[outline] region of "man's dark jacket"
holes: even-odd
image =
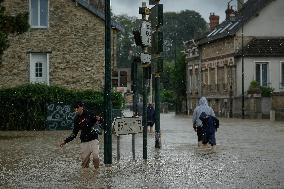
[[[79,131],[81,130],[80,138],[82,143],[84,142],[88,142],[92,140],[98,139],[98,135],[94,130],[93,128],[97,120],[96,119],[94,115],[84,110],[82,114],[80,115],[76,115],[74,119],[74,127],[71,135],[65,139],[65,143],[67,143],[75,139]]]

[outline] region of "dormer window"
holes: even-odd
[[[47,28],[48,26],[48,0],[30,0],[30,24],[32,28]]]

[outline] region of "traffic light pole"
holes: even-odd
[[[143,110],[142,117],[143,135],[143,159],[146,160],[147,158],[147,81],[147,76],[148,72],[147,67],[148,66],[150,65],[144,65],[143,68]],[[147,7],[145,2],[142,2],[142,21],[146,21],[146,15],[145,10]],[[143,47],[143,53],[146,52],[147,52],[147,47]]]
[[[147,67],[143,67],[143,112],[142,117],[143,133],[143,159],[146,160],[147,158],[147,81]]]
[[[163,60],[161,56],[161,52],[163,51],[163,32],[161,31],[161,27],[163,24],[163,5],[159,4],[159,0],[149,0],[149,4],[155,6],[151,8],[151,12],[149,18],[151,22],[152,30],[153,30],[152,35],[152,56],[155,57],[153,62],[152,65],[154,67],[155,85],[155,148],[161,148],[161,142],[160,121],[160,74],[163,70]]]
[[[155,120],[155,148],[161,148],[161,140],[160,123],[160,74],[155,74]]]
[[[133,116],[138,116],[138,94],[137,79],[138,81],[137,74],[137,70],[138,72],[137,67],[138,63],[140,63],[139,59],[136,57],[135,57],[132,63],[132,73],[133,79],[132,77],[133,85]]]

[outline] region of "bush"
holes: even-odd
[[[251,82],[249,88],[247,92],[249,93],[247,94],[260,94],[261,92],[260,86],[258,82],[254,80],[252,81]]]
[[[257,81],[253,80],[250,84],[248,91],[248,94],[261,94],[261,96],[266,97],[270,97],[272,94],[274,90],[274,88],[270,87],[262,86],[261,87]]]
[[[275,89],[271,87],[267,87],[261,86],[261,95],[264,97],[271,97],[272,94],[274,90]]]
[[[0,130],[45,130],[45,123],[47,115],[47,106],[52,103],[58,103],[58,102],[71,105],[75,102],[79,100],[84,102],[87,109],[95,112],[102,115],[104,110],[103,99],[103,92],[91,91],[93,90],[79,91],[69,90],[61,87],[55,86],[49,86],[41,84],[28,84],[16,87],[7,89],[0,89]],[[122,107],[123,103],[123,96],[119,93],[113,92],[112,95],[113,108],[118,109]]]

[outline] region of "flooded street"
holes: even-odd
[[[215,151],[196,147],[197,138],[192,128],[190,117],[176,116],[172,114],[161,114],[162,149],[158,150],[154,149],[154,134],[148,134],[148,160],[144,161],[142,157],[143,148],[142,141],[142,134],[136,135],[136,160],[132,160],[131,141],[131,136],[121,136],[121,157],[120,161],[116,161],[116,136],[113,135],[113,164],[111,168],[103,166],[103,138],[100,139],[100,152],[101,166],[99,170],[90,169],[81,169],[79,153],[79,136],[75,141],[68,143],[62,150],[59,145],[65,137],[69,135],[71,131],[11,132],[0,132],[0,180],[1,188],[284,188],[284,122],[271,122],[267,120],[255,120],[223,119],[216,136],[217,140],[217,147]]]

